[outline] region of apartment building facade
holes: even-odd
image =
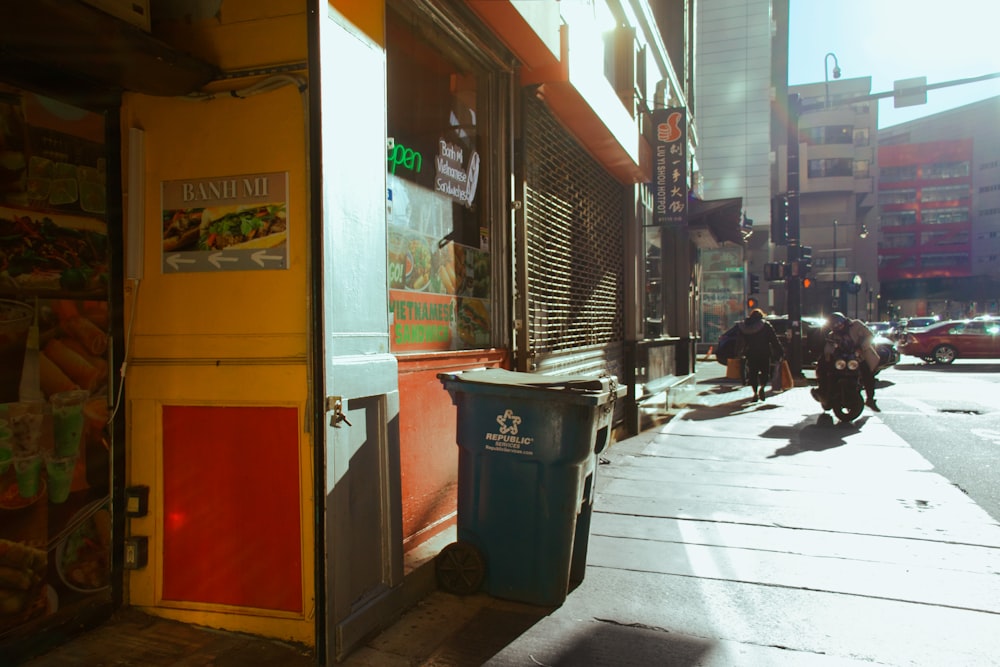
[[[870,76],[791,86],[788,92],[798,95],[800,101],[799,138],[800,189],[799,204],[799,230],[801,245],[812,248],[813,265],[808,286],[805,282],[801,291],[802,315],[821,316],[838,311],[863,319],[876,319],[878,315],[877,224],[877,101],[866,97],[872,93]]]
[[[772,247],[769,242],[770,198],[779,189],[777,151],[786,144],[787,129],[782,120],[787,87],[788,0],[720,0],[697,3],[695,108],[698,120],[699,142],[698,158],[700,195],[706,199],[741,198],[746,243],[699,247],[699,257],[704,279],[702,320],[706,346],[717,342],[719,335],[745,316],[749,296],[769,311],[785,313],[784,293],[773,292],[767,282],[760,281],[760,290],[751,294],[750,275],[763,276],[763,265],[771,259]]]
[[[996,125],[1000,114],[1000,97],[996,97],[880,130],[878,142],[879,176],[880,238],[878,260],[883,296],[895,316],[937,315],[956,318],[983,313],[996,313],[1000,289],[1000,131]]]

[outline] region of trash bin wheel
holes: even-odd
[[[450,593],[458,595],[470,595],[476,593],[482,585],[485,577],[485,560],[483,555],[477,547],[468,542],[459,541],[448,545],[438,555],[435,562],[435,568],[438,582],[442,589]]]

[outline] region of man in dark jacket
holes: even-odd
[[[747,361],[748,382],[753,390],[752,401],[765,400],[765,385],[770,376],[771,364],[782,356],[783,349],[773,328],[764,318],[764,312],[758,308],[752,310],[747,318],[739,324],[739,334],[743,344],[743,353]]]

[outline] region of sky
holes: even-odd
[[[834,58],[825,58],[828,52],[834,53],[842,71],[841,79],[872,76],[872,93],[892,91],[894,80],[924,76],[932,84],[1000,73],[1000,0],[801,0],[790,0],[789,85],[823,82],[827,75],[833,80]],[[891,97],[879,101],[879,127],[887,127],[1000,95],[1000,78],[927,91],[927,104],[896,109]]]

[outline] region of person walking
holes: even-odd
[[[747,363],[747,380],[753,391],[752,401],[765,400],[765,384],[771,376],[770,370],[772,362],[782,358],[783,348],[772,326],[764,318],[764,311],[755,307],[738,327],[739,335],[742,342],[743,354]]]

